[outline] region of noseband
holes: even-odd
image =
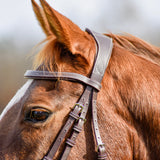
[[[89,106],[92,106],[92,120],[97,148],[98,148],[97,153],[98,151],[98,160],[106,160],[107,156],[104,145],[101,138],[98,125],[97,114],[97,106],[96,108],[97,94],[99,90],[100,92],[101,86],[101,82],[109,62],[112,51],[113,46],[112,39],[108,37],[89,30],[90,29],[86,29],[87,32],[93,36],[97,44],[97,53],[92,71],[92,72],[89,79],[88,77],[75,73],[65,72],[58,72],[36,71],[32,71],[30,70],[25,73],[25,77],[30,79],[47,80],[55,80],[58,78],[65,80],[72,81],[80,82],[86,85],[86,87],[78,102],[75,104],[74,108],[69,114],[68,120],[66,122],[64,126],[59,133],[59,134],[56,139],[50,147],[49,151],[48,152],[44,157],[42,160],[52,160],[54,157],[60,146],[64,140],[68,132],[69,132],[71,128],[72,130],[70,137],[66,141],[66,143],[65,148],[62,154],[60,159],[62,160],[66,160],[70,152],[71,148],[75,145],[75,141],[78,135],[82,130],[83,125],[86,120],[85,118],[88,110]]]

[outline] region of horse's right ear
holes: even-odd
[[[37,18],[37,19],[39,22],[41,26],[41,27],[46,35],[47,36],[53,35],[52,31],[49,24],[45,14],[43,10],[35,1],[36,0],[31,0],[32,2],[33,9]]]
[[[79,27],[66,17],[61,14],[50,6],[47,2],[46,0],[40,0],[41,6],[43,7],[38,6],[35,2],[35,0],[32,0],[33,7],[38,20],[39,20],[40,23],[42,28],[48,37],[49,36],[55,36],[57,42],[61,44],[73,54],[81,55],[83,58],[88,59],[92,59],[87,57],[94,56],[95,50],[96,48],[94,39],[91,35],[86,32],[82,31]]]

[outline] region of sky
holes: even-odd
[[[84,30],[87,27],[91,29],[101,33],[108,32],[118,33],[122,33],[126,32],[134,35],[146,40],[147,41],[160,46],[160,8],[160,0],[97,0],[47,0],[48,3],[55,9],[61,13],[66,16],[74,22]],[[24,45],[27,43],[37,43],[44,39],[45,36],[40,28],[33,12],[30,0],[0,0],[0,39],[4,39],[9,38],[14,41],[18,45]]]
[[[55,9],[61,13],[66,16],[79,26],[83,31],[86,27],[98,32],[103,33],[111,32],[114,33],[129,33],[133,35],[143,39],[148,42],[157,46],[160,46],[160,0],[47,0],[50,5]],[[26,69],[29,69],[29,64],[32,63],[24,58],[32,51],[34,46],[45,39],[45,35],[42,31],[35,17],[34,13],[32,9],[31,0],[0,0],[0,76],[0,107],[5,106],[9,100],[15,93],[18,88],[24,83],[23,74]]]

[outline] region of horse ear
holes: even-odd
[[[53,33],[52,32],[49,24],[45,14],[42,8],[33,0],[32,1],[32,3],[33,9],[37,18],[37,19],[39,22],[43,30],[47,37],[48,36],[53,35]]]
[[[49,6],[49,4],[44,0],[40,0],[41,4],[43,8],[49,23],[51,29],[54,34],[57,38],[58,41],[63,44],[74,54],[78,53],[81,54],[82,50],[84,54],[84,48],[85,48],[90,45],[88,44],[91,38],[91,36],[87,33],[83,31],[75,24],[70,20]]]

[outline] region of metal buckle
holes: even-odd
[[[99,149],[99,147],[104,147],[106,145],[103,143],[98,145],[97,146],[97,152]]]
[[[84,106],[78,103],[76,103],[73,108],[74,109],[77,107],[81,109],[80,112],[81,113],[84,108]]]
[[[85,124],[86,120],[87,119],[80,117],[76,120],[79,121],[80,120],[84,121]]]

